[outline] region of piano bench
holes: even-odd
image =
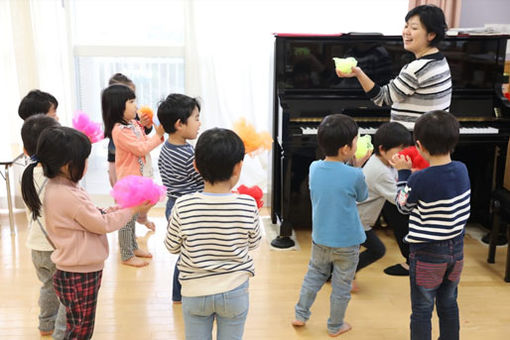
[[[510,221],[510,191],[503,188],[497,189],[492,193],[491,202],[491,214],[492,226],[490,236],[489,249],[487,263],[495,263],[496,243],[500,228],[502,223],[508,224]],[[510,282],[510,227],[507,226],[507,255],[504,281]]]

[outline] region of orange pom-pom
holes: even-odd
[[[241,118],[241,119],[234,123],[234,131],[236,132],[243,142],[245,147],[245,153],[254,155],[257,151],[261,149],[270,150],[272,146],[272,138],[268,132],[256,132],[255,128],[252,124],[247,123],[245,118]]]
[[[153,122],[153,111],[150,107],[146,106],[142,106],[139,108],[139,112],[144,115],[148,116],[152,124]]]

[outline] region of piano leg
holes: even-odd
[[[272,246],[283,249],[292,247],[295,243],[290,237],[292,234],[292,224],[289,219],[288,215],[290,211],[290,205],[291,201],[290,197],[291,187],[291,174],[292,158],[291,154],[286,157],[282,155],[281,164],[282,162],[281,173],[281,193],[282,191],[281,200],[281,216],[280,233],[271,243]]]

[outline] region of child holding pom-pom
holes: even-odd
[[[156,134],[150,138],[146,136],[141,124],[135,118],[137,109],[134,92],[127,86],[115,84],[103,90],[102,99],[103,120],[105,125],[105,136],[113,139],[116,149],[115,167],[118,179],[129,175],[146,176],[152,171],[151,164],[147,160],[145,156],[152,150],[162,143],[164,132],[162,125],[155,128]],[[147,262],[137,258],[136,256],[148,258],[153,257],[150,253],[139,248],[135,236],[135,217],[119,230],[119,243],[122,263],[128,265],[136,267],[147,266]],[[153,224],[151,229],[155,229]]]
[[[56,272],[53,277],[53,286],[60,301],[65,307],[67,320],[65,339],[90,339],[93,333],[96,306],[104,262],[108,255],[108,244],[106,233],[117,230],[127,223],[136,213],[149,211],[151,205],[146,202],[131,208],[123,209],[116,207],[106,210],[98,209],[83,188],[78,183],[86,172],[87,160],[91,150],[91,145],[87,136],[72,128],[58,126],[45,128],[38,141],[36,152],[30,157],[33,161],[25,169],[22,179],[22,191],[23,199],[35,218],[40,217],[44,211],[47,236],[55,248],[50,258],[56,265]],[[39,199],[38,191],[34,183],[34,171],[41,162],[44,175],[48,179],[43,202]]]
[[[203,179],[193,166],[194,156],[194,148],[186,141],[196,139],[201,124],[199,119],[200,107],[200,103],[194,98],[181,94],[169,94],[165,100],[160,103],[157,114],[158,118],[168,135],[168,139],[163,146],[159,157],[158,164],[163,183],[167,188],[168,201],[166,206],[165,215],[168,220],[176,199],[183,195],[203,190],[204,184]],[[175,266],[173,280],[172,299],[174,303],[181,303],[181,286],[178,279],[179,271],[176,264]]]

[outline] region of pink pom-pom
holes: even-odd
[[[72,121],[74,128],[80,131],[86,135],[89,139],[91,143],[98,142],[104,138],[104,133],[100,123],[96,123],[90,120],[87,114],[82,111],[76,111],[74,117]]]
[[[144,202],[148,201],[152,204],[155,204],[162,199],[163,199],[166,193],[166,189],[164,186],[158,185],[150,178],[147,177],[130,175],[125,177],[118,181],[116,183],[110,193],[119,206],[123,208],[131,207],[139,205]]]

